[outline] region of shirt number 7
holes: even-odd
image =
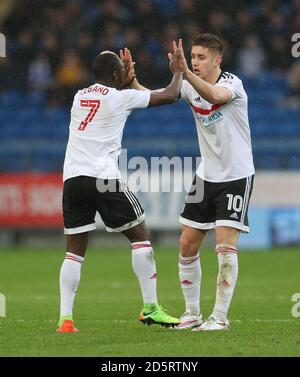
[[[81,123],[78,129],[78,130],[83,131],[84,131],[87,126],[89,122],[91,122],[97,112],[100,107],[100,100],[81,100],[80,103],[81,107],[86,107],[91,108],[87,116],[86,117]]]

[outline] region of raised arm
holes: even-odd
[[[125,47],[124,49],[119,51],[119,55],[124,65],[125,69],[125,73],[124,88],[126,88],[138,90],[150,90],[150,89],[146,87],[139,83],[138,79],[136,78],[135,69],[135,62],[133,61],[131,53],[129,49]],[[163,88],[159,89],[156,89],[151,91],[151,94],[162,93],[167,88]],[[175,53],[175,45],[177,49],[177,47],[175,41],[173,44],[173,53]],[[169,52],[168,57],[170,62],[171,62],[172,54],[170,53]],[[174,65],[175,63],[175,59],[172,64]],[[155,106],[157,105],[152,105]]]
[[[212,104],[225,103],[229,102],[232,98],[232,94],[230,90],[224,87],[215,86],[205,81],[196,75],[189,69],[184,55],[182,43],[182,39],[180,39],[176,50],[176,54],[180,67],[180,68],[183,73],[185,79],[190,83],[200,96],[210,103]]]
[[[135,77],[131,83],[130,86],[131,89],[142,90],[149,90],[149,89],[140,84],[136,77]]]
[[[135,66],[135,62],[133,62],[132,56],[130,51],[129,49],[125,47],[124,50],[120,50],[119,54],[122,61],[124,65],[125,70],[125,74],[124,87],[137,90],[149,90],[149,89],[141,85],[138,81],[136,77],[134,66]]]
[[[179,72],[174,73],[171,83],[166,87],[166,88],[161,91],[151,91],[149,104],[148,107],[158,106],[160,105],[173,103],[174,102],[178,99],[182,83],[182,74],[183,73]]]
[[[168,53],[169,63],[169,67],[173,75],[172,81],[166,88],[158,90],[152,91],[150,96],[149,107],[162,105],[165,104],[169,104],[174,102],[178,99],[180,92],[182,84],[183,75],[181,71],[181,68],[176,55],[176,51],[177,47],[175,43],[173,45],[174,53]]]
[[[154,90],[151,91],[149,104],[148,107],[158,106],[160,105],[173,103],[178,99],[182,83],[183,75],[181,71],[177,56],[175,54],[177,47],[176,43],[173,43],[173,53],[168,53],[169,63],[169,67],[173,75],[171,83],[165,88]],[[125,70],[125,84],[128,88],[138,90],[149,90],[149,89],[141,85],[138,81],[135,74],[134,68],[135,62],[133,62],[130,50],[128,48],[124,48],[124,50],[120,50],[120,57],[124,64]]]

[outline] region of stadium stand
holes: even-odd
[[[89,71],[91,60],[99,50],[110,49],[115,51],[127,45],[133,52],[140,81],[151,88],[162,87],[169,80],[170,75],[165,57],[172,40],[180,36],[187,41],[198,31],[208,31],[219,34],[225,39],[229,52],[225,57],[224,68],[238,74],[243,80],[249,99],[249,114],[256,169],[300,169],[300,149],[299,107],[291,107],[285,99],[291,94],[287,73],[295,60],[287,51],[290,47],[290,37],[299,23],[300,15],[300,1],[255,1],[251,2],[227,0],[215,11],[208,1],[126,1],[112,0],[106,1],[85,0],[83,5],[83,0],[33,0],[24,8],[21,0],[16,0],[9,13],[2,17],[2,29],[8,39],[8,58],[0,62],[0,112],[2,139],[2,147],[0,151],[0,168],[1,172],[40,171],[46,172],[61,171],[68,132],[70,102],[76,90],[92,81]],[[175,105],[134,112],[130,117],[124,133],[123,148],[128,147],[128,156],[140,155],[149,158],[153,156],[198,156],[197,138],[191,113],[182,100]],[[241,56],[257,56],[257,71],[250,73]],[[66,63],[71,73],[81,70],[83,76],[76,80],[63,74]],[[255,34],[257,42],[250,41],[243,45],[243,41]],[[204,23],[203,12],[204,8],[208,23]],[[47,30],[43,31],[43,23],[47,23]],[[72,22],[77,16],[80,22]],[[69,57],[76,52],[77,58]]]

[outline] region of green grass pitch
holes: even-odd
[[[55,333],[58,316],[59,293],[58,288],[58,277],[60,266],[64,256],[63,250],[30,250],[10,249],[0,251],[0,292],[6,296],[6,318],[0,318],[0,356],[180,356],[300,356],[300,317],[294,318],[290,312],[294,304],[291,299],[294,293],[300,292],[300,250],[292,249],[281,249],[263,252],[243,251],[239,253],[239,277],[229,316],[232,328],[228,331],[212,333],[192,333],[188,331],[178,331],[154,325],[148,327],[137,321],[142,304],[138,282],[131,268],[131,259],[130,250],[116,248],[104,250],[89,249],[82,270],[80,285],[75,303],[74,318],[80,333],[72,334],[59,334]],[[155,249],[158,275],[158,295],[160,303],[166,308],[171,315],[179,316],[185,308],[177,274],[178,250],[158,247]],[[209,316],[214,303],[217,266],[217,258],[213,251],[204,250],[201,255],[202,272],[201,307],[205,317]]]

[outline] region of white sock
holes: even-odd
[[[185,311],[190,314],[198,315],[201,313],[200,308],[200,297],[201,275],[201,269],[199,257],[199,252],[195,256],[189,257],[185,257],[179,256],[179,275],[181,286],[183,293],[185,301],[186,309]]]
[[[81,266],[85,258],[67,251],[65,259],[61,266],[60,275],[59,282],[60,280],[60,317],[67,316],[72,316],[73,306],[75,297],[79,283],[80,279],[80,274]]]
[[[225,321],[227,319],[227,315],[233,294],[238,274],[238,266],[237,249],[233,246],[225,244],[220,244],[216,246],[216,250],[218,257],[219,267],[219,271],[217,279],[216,300],[212,315],[214,317]]]
[[[144,304],[157,304],[156,283],[157,279],[156,270],[156,266],[154,258],[154,253],[150,241],[141,241],[139,242],[135,242],[131,244],[132,254],[132,266],[135,273],[139,281],[141,289]]]

